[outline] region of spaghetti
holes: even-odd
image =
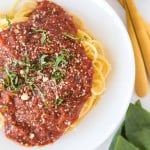
[[[105,85],[106,79],[110,69],[110,65],[107,60],[105,56],[103,48],[99,42],[91,37],[84,29],[82,22],[78,18],[73,15],[74,21],[77,27],[77,36],[70,34],[69,34],[64,35],[72,40],[77,40],[77,44],[78,43],[78,39],[84,48],[86,54],[91,61],[92,59],[92,65],[94,69],[94,71],[92,83],[91,94],[86,101],[82,107],[77,118],[71,123],[69,122],[67,123],[68,127],[65,127],[65,132],[66,132],[76,127],[76,126],[80,121],[92,108],[99,98],[103,93],[105,89]],[[18,23],[27,21],[32,13],[37,7],[37,5],[38,5],[36,0],[32,0],[27,2],[22,5],[24,6],[20,6],[18,11],[19,0],[17,0],[15,4],[9,13],[5,14],[0,14],[0,30],[2,31],[6,30],[10,27],[15,23]],[[51,42],[47,35],[46,31],[34,28],[32,28],[32,30],[42,36],[41,41],[41,45],[45,44],[46,45]],[[57,103],[57,107],[60,106],[63,101],[63,99],[61,98],[57,98],[55,102],[56,105]],[[44,99],[42,93],[36,84],[31,88],[35,88],[37,92],[38,91],[41,96],[42,99]],[[55,57],[59,55],[61,59],[65,57],[68,59],[66,55],[66,50],[64,53],[55,55]],[[38,143],[38,145],[43,145],[47,143],[51,143],[55,141],[56,140],[51,140],[53,141],[49,141]],[[21,96],[24,101],[28,100],[29,96],[25,94]],[[18,142],[24,145],[26,144],[31,145],[35,145],[34,141],[33,139],[32,143],[21,143],[19,140]],[[44,59],[48,56],[47,55],[43,55],[41,59],[39,60],[45,63]],[[3,119],[4,119],[0,113],[0,127],[2,123],[3,125]],[[43,77],[43,82],[45,82],[49,79],[47,77]],[[64,65],[68,64],[67,60],[63,60]],[[56,97],[58,97],[58,92],[56,89],[55,92]],[[63,78],[65,74],[61,74],[61,78]],[[57,80],[52,84],[57,84]],[[39,67],[38,63],[35,67]],[[44,6],[44,2],[47,3],[45,0],[43,3]],[[65,119],[63,117],[59,119]],[[58,6],[56,6],[57,10]],[[88,60],[87,62],[90,64]],[[24,73],[22,70],[22,74]],[[57,138],[60,136],[59,134]],[[46,107],[48,107],[47,104]],[[27,68],[30,69],[32,68]],[[8,72],[7,70],[6,73]],[[60,71],[59,74],[60,76]],[[90,74],[89,77],[91,76]]]

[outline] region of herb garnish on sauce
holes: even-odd
[[[64,100],[62,98],[58,98],[54,100],[55,109],[57,109],[57,107],[63,104]]]
[[[47,31],[46,30],[38,29],[32,27],[31,29],[36,33],[40,33],[41,35],[41,39],[40,40],[42,46],[45,42],[51,43],[51,41],[48,37],[47,35]]]
[[[68,33],[64,32],[64,34],[63,32],[64,36],[70,39],[75,40],[81,40],[82,38],[83,37],[78,37]]]
[[[68,61],[69,57],[70,57],[68,52],[64,49],[63,49],[59,55],[54,55],[54,60],[53,58],[54,64],[54,66],[52,72],[52,77],[55,79],[53,80],[60,81],[64,78],[66,73],[65,73],[64,69],[68,63]]]
[[[49,79],[50,76],[51,78],[51,79],[55,84],[55,88],[56,92],[57,93],[57,85],[65,78],[66,74],[66,68],[69,61],[70,56],[67,50],[65,49],[64,49],[59,53],[54,54],[50,59],[49,55],[45,54],[41,55],[36,62],[32,62],[27,54],[24,55],[24,59],[22,60],[12,60],[5,66],[4,70],[5,74],[5,78],[1,78],[0,81],[4,88],[5,89],[11,91],[12,93],[16,93],[20,92],[20,90],[26,86],[28,86],[34,96],[36,91],[38,92],[44,104],[45,102],[45,95],[43,90],[42,92],[42,90],[36,82],[36,77],[35,77],[30,74],[37,72],[41,72],[39,73],[43,74],[43,82],[47,82]],[[54,107],[56,108],[62,104],[64,100],[61,98],[56,94],[56,98],[54,101]],[[51,69],[51,71],[45,76],[42,71],[48,67],[52,68]],[[23,93],[23,95],[21,96],[23,100],[29,100],[29,96],[28,93]],[[16,68],[18,68],[17,70],[16,72]]]

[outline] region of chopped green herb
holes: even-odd
[[[62,50],[61,54],[60,54],[56,56],[55,54],[55,62],[57,68],[60,64],[62,64],[66,65],[68,63],[67,60],[69,55],[66,50]]]
[[[5,90],[6,89],[14,93],[16,93],[20,91],[23,87],[28,86],[34,96],[35,94],[35,89],[39,93],[43,101],[45,101],[45,95],[43,92],[36,83],[36,78],[32,76],[32,72],[33,74],[35,71],[43,73],[42,70],[49,66],[50,66],[52,70],[50,75],[56,84],[57,87],[58,82],[62,81],[64,78],[66,74],[66,72],[65,68],[68,63],[68,58],[69,60],[70,55],[66,49],[64,49],[59,53],[61,54],[54,54],[52,58],[50,59],[49,60],[49,55],[45,54],[41,55],[38,60],[39,61],[33,62],[31,61],[27,53],[25,53],[24,58],[23,60],[12,60],[5,66],[4,71],[6,75],[7,76],[3,79],[4,78],[0,78],[0,82],[3,86]],[[62,101],[62,99],[58,99],[55,101],[56,105],[61,105]],[[15,71],[9,68],[17,68],[18,66],[19,72]]]
[[[30,71],[30,69],[28,65],[25,70],[25,74],[27,75]]]
[[[42,32],[41,35],[42,36],[41,39],[41,44],[43,45],[46,41],[47,37],[45,32]]]
[[[50,66],[51,66],[53,62],[45,59],[49,56],[48,55],[44,54],[39,58],[39,62],[40,68],[42,71],[45,67]]]
[[[52,72],[52,77],[55,81],[59,82],[65,77],[65,73],[57,69],[56,71]]]
[[[65,49],[63,50],[62,51],[59,55],[54,55],[54,65],[53,69],[52,74],[53,79],[58,82],[62,80],[65,76],[65,71],[64,73],[63,69],[68,63],[69,54]]]
[[[47,30],[37,29],[33,27],[31,28],[34,32],[39,33],[47,32],[45,31]]]
[[[42,45],[46,42],[51,43],[51,41],[47,36],[46,30],[38,29],[32,27],[31,29],[35,32],[38,33],[42,34],[41,35],[41,39],[40,40]]]
[[[10,66],[11,64],[14,68],[15,67],[18,65],[18,62],[15,60],[11,60],[10,62]]]
[[[5,70],[7,76],[5,80],[6,81],[4,85],[5,88],[7,88],[12,91],[16,93],[16,92],[20,90],[19,82],[19,78],[17,74],[15,72],[9,71],[8,67],[6,65]]]
[[[25,53],[24,56],[25,60],[24,58],[24,61],[18,60],[11,60],[9,64],[13,66],[13,67],[22,66],[30,66],[30,60],[27,53]]]
[[[22,82],[22,78],[20,83],[19,76],[16,72],[15,72],[9,69],[8,66],[5,66],[4,70],[6,74],[5,80],[4,78],[3,81],[3,85],[4,89],[6,89],[10,90],[10,91],[15,93],[19,92],[21,88],[25,85],[28,79],[26,78],[28,78],[29,68],[26,62],[14,60],[11,60],[9,64],[10,65],[14,66],[12,67],[22,66],[26,66],[26,68],[27,69],[23,70],[20,71],[21,77],[24,77],[25,83]],[[27,61],[29,61],[28,59]],[[29,62],[28,63],[29,65]]]
[[[27,53],[24,54],[25,58],[25,62],[24,60],[25,64],[26,64],[30,65],[30,61],[29,57]]]
[[[35,85],[34,82],[34,78],[29,77],[29,73],[31,73],[31,71],[39,70],[41,66],[38,65],[42,65],[42,69],[47,65],[51,63],[45,61],[45,59],[47,56],[48,55],[43,55],[40,57],[38,62],[34,64],[35,63],[31,64],[31,62],[27,54],[25,54],[24,57],[24,61],[11,60],[9,64],[10,65],[14,67],[24,67],[24,69],[20,70],[20,75],[19,75],[15,72],[10,70],[8,67],[9,66],[5,66],[4,70],[6,74],[6,78],[4,79],[1,78],[0,81],[3,84],[4,88],[9,90],[15,93],[19,92],[20,89],[26,85],[28,85],[32,92],[33,94],[34,92]],[[21,82],[19,81],[19,77],[21,78]],[[37,86],[36,85],[36,90],[37,88],[39,92],[39,90]]]
[[[35,84],[32,85],[36,88],[40,95],[42,99],[42,101],[45,101],[45,96],[44,98],[45,94],[41,91],[41,89]]]
[[[58,106],[62,105],[64,101],[62,98],[58,98],[54,100],[54,105],[56,110],[58,107]]]
[[[34,87],[33,86],[34,82],[28,82],[29,87],[32,92],[32,93],[35,97]]]
[[[49,56],[45,54],[43,54],[39,59],[40,65],[45,65],[47,62],[44,60]]]
[[[78,37],[68,33],[64,32],[64,36],[70,39],[75,40],[81,40],[81,37]]]
[[[6,20],[8,24],[8,28],[11,29],[12,25],[10,20],[8,16],[6,14]]]
[[[47,61],[45,59],[49,56],[45,54],[43,54],[39,59],[39,63],[42,70],[44,66],[47,65]]]
[[[29,66],[29,64],[24,61],[19,61],[17,62],[19,66]]]

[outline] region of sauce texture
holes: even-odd
[[[4,115],[5,121],[5,133],[7,137],[25,146],[39,146],[54,142],[64,133],[67,128],[77,120],[82,109],[85,103],[91,95],[92,81],[94,72],[91,59],[86,56],[84,48],[79,40],[74,40],[67,35],[76,36],[77,34],[77,28],[74,23],[72,17],[62,8],[53,2],[43,1],[38,3],[37,7],[29,17],[28,21],[13,24],[11,28],[0,32],[0,108],[0,112]]]

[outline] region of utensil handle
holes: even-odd
[[[142,97],[146,95],[148,92],[148,81],[146,72],[143,60],[140,49],[136,36],[134,30],[129,14],[127,12],[126,16],[127,14],[127,24],[129,33],[132,43],[134,51],[135,60],[136,68],[135,86],[135,90],[138,96]]]
[[[120,4],[125,8],[126,12],[127,23],[128,31],[130,36],[130,40],[131,39],[134,52],[135,60],[136,69],[135,86],[135,90],[138,96],[142,97],[146,95],[148,92],[148,81],[146,72],[144,63],[140,49],[139,45],[134,29],[130,16],[128,10],[125,5],[123,0],[119,0]]]
[[[133,0],[125,0],[124,3],[126,7],[126,11],[128,11],[131,18],[132,24],[133,22],[133,27],[134,27],[137,38],[140,45],[140,47],[144,61],[149,77],[150,75],[150,40],[148,36],[147,32],[144,25],[143,24],[143,23],[140,18],[140,16]]]

